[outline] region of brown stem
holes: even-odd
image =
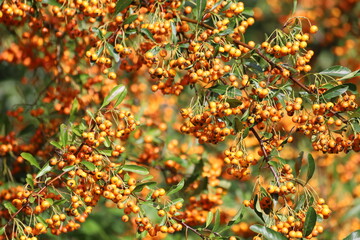
[[[260,145],[260,147],[264,157],[264,159],[268,164],[270,169],[276,180],[277,185],[280,186],[280,182],[279,177],[275,170],[273,166],[268,163],[269,161],[270,160],[268,155],[264,146],[264,143],[262,139],[255,129],[252,126],[250,129],[254,135],[255,137],[258,141]]]
[[[180,18],[183,22],[184,21],[196,24],[212,30],[215,30],[215,28],[209,25],[202,22],[198,22],[197,20],[191,19],[189,18],[184,16],[180,16]]]
[[[187,224],[180,219],[173,216],[174,217],[170,217],[173,219],[184,226],[186,228],[189,230],[190,230],[196,234],[203,239],[206,239],[206,237],[197,230]],[[146,202],[147,201],[143,198],[139,196],[135,195],[133,195],[133,196],[142,201]],[[219,233],[215,233],[216,235]]]
[[[273,68],[276,68],[283,72],[283,67],[282,67],[274,62],[266,56],[257,48],[255,48],[243,42],[233,39],[234,43],[255,51],[258,55],[270,64]],[[209,29],[214,30],[215,28],[204,23],[196,21],[196,20],[188,18],[184,16],[180,16],[180,19],[184,21],[194,23]],[[307,86],[300,82],[292,76],[290,74],[289,79],[292,81],[307,92],[311,94],[314,94]],[[341,114],[332,110],[330,110],[330,112],[340,119],[343,123],[347,123],[349,121],[348,120],[344,118]]]
[[[189,230],[190,230],[203,239],[206,239],[206,237],[197,230],[187,224],[180,219],[176,218],[177,217],[173,217],[171,218],[175,220],[179,223],[183,225],[183,226]]]
[[[54,178],[43,186],[39,191],[31,193],[26,199],[26,204],[22,205],[22,206],[17,212],[12,215],[8,221],[4,226],[5,229],[11,221],[28,205],[28,202],[29,198],[40,194],[49,186],[66,174],[68,172],[62,172],[62,173]],[[85,144],[83,141],[77,150],[74,155],[76,155],[80,152],[82,148]],[[90,129],[92,130],[94,127],[94,126]]]
[[[279,65],[274,62],[267,57],[257,48],[252,47],[249,45],[240,41],[236,40],[234,40],[235,43],[242,46],[254,51],[262,58],[266,61],[274,68],[276,68],[280,70],[281,71],[283,71],[283,68]],[[297,85],[303,89],[310,94],[314,94],[308,87],[296,79],[291,75],[290,74],[289,79],[292,81]],[[341,115],[339,113],[332,110],[330,110],[330,112],[340,119],[343,123],[347,123],[348,120],[346,119]]]

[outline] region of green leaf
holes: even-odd
[[[309,207],[309,208],[306,214],[304,225],[304,237],[305,237],[311,234],[315,226],[317,217],[316,212],[313,207]]]
[[[102,33],[99,28],[93,27],[92,26],[91,31],[94,32],[96,36],[100,39],[102,39],[104,37]],[[98,57],[102,51],[99,53],[98,51],[97,53]]]
[[[79,104],[77,98],[75,98],[72,103],[72,107],[70,113],[69,121],[72,122],[75,120],[76,116],[76,114],[79,108]]]
[[[349,114],[351,118],[352,117],[353,118],[360,117],[360,107],[358,107],[358,108],[354,110],[354,111]]]
[[[218,208],[215,214],[215,219],[214,226],[212,230],[215,232],[217,231],[220,226],[220,212]]]
[[[22,157],[26,160],[32,165],[39,169],[40,169],[40,165],[39,164],[32,154],[24,152],[22,154],[21,152],[21,157]]]
[[[116,63],[118,63],[120,61],[120,57],[118,53],[117,53],[112,45],[107,42],[106,43],[106,47],[108,50],[111,56],[112,56]]]
[[[36,215],[36,220],[37,218],[38,222],[41,222],[44,226],[48,226],[48,225],[43,217],[42,217],[38,215],[37,217]]]
[[[180,49],[181,48],[189,48],[190,44],[188,43],[183,43],[178,45]]]
[[[174,21],[172,21],[170,22],[171,26],[171,31],[172,29],[171,34],[171,41],[173,44],[177,44],[178,40],[177,35],[176,25]]]
[[[15,213],[17,210],[17,209],[11,202],[5,201],[3,203],[4,206],[9,212],[11,214]]]
[[[109,95],[106,96],[103,102],[103,103],[100,108],[101,109],[106,106],[111,102],[115,100],[115,102],[114,107],[118,106],[123,100],[125,97],[127,93],[127,90],[125,86],[121,84],[115,87],[110,91]]]
[[[306,183],[311,179],[314,173],[315,169],[315,161],[312,155],[309,152],[308,157],[308,165],[307,178]]]
[[[98,150],[99,153],[106,156],[112,156],[112,150]]]
[[[355,70],[357,71],[354,71],[344,76],[337,80],[345,80],[350,79],[354,77],[360,76],[360,70]]]
[[[115,8],[115,13],[113,14],[117,15],[120,12],[124,10],[126,8],[131,4],[132,0],[117,0],[117,2]]]
[[[82,161],[81,164],[85,166],[88,170],[93,171],[94,171],[96,167],[93,163],[86,161]]]
[[[109,148],[111,146],[111,142],[108,136],[105,136],[105,142],[104,143],[105,147]]]
[[[295,13],[297,6],[297,0],[293,0],[293,7],[292,14],[296,14]]]
[[[34,196],[30,196],[29,198],[29,202],[32,203],[34,203],[36,199]]]
[[[241,219],[242,221],[243,215],[243,206],[242,209],[241,207],[237,213],[228,224],[230,226],[235,224],[240,223]]]
[[[67,202],[69,200],[65,199],[61,199],[63,200],[58,200],[54,201],[53,206],[60,206]]]
[[[71,166],[67,166],[63,168],[62,169],[63,172],[68,172],[74,170],[76,166],[74,165],[69,165]]]
[[[248,126],[247,128],[245,128],[243,132],[243,136],[242,137],[244,138],[248,136],[250,129]]]
[[[0,229],[0,236],[4,234],[5,231],[5,226]],[[1,2],[1,1],[0,1]],[[1,4],[1,3],[0,4]]]
[[[303,156],[304,156],[304,152],[302,151],[301,151],[298,158],[295,161],[295,176],[296,178],[299,174],[301,169]]]
[[[254,16],[254,12],[253,8],[248,8],[247,6],[242,13],[244,15],[250,16]]]
[[[66,146],[68,142],[68,135],[67,126],[65,124],[61,124],[60,127],[60,140],[62,147],[66,147]]]
[[[354,92],[352,93],[356,93],[357,89],[357,86],[355,84],[351,83],[345,83],[341,85],[346,86],[350,87],[348,89],[348,90]]]
[[[216,86],[209,88],[209,90],[215,93],[222,95],[226,95],[230,97],[235,98],[237,96],[241,96],[242,94],[241,90],[237,88],[233,87],[230,87],[226,85],[216,85]]]
[[[294,210],[297,212],[304,206],[306,199],[305,194],[301,194],[303,195],[300,195],[299,199],[297,200],[296,205]]]
[[[48,4],[53,6],[62,7],[62,4],[61,4],[55,0],[43,0],[42,3],[44,4]]]
[[[356,240],[360,239],[360,230],[358,230],[353,232],[345,238],[342,240]]]
[[[210,225],[213,219],[213,213],[210,211],[209,210],[207,217],[205,227],[206,228]]]
[[[38,178],[44,175],[49,172],[54,168],[48,164],[50,163],[48,161],[42,168],[37,175],[36,178]]]
[[[287,238],[283,235],[282,234],[271,229],[267,227],[257,224],[250,226],[250,228],[251,230],[264,236],[266,239],[271,240],[287,240]]]
[[[238,117],[237,116],[234,120],[234,129],[236,132],[240,132],[244,127],[244,125]]]
[[[200,22],[202,21],[202,15],[206,7],[207,0],[196,0],[196,20]]]
[[[347,85],[340,85],[338,86],[337,86],[328,90],[320,96],[320,98],[322,97],[329,100],[335,97],[337,97],[344,93],[348,90],[349,86]]]
[[[148,169],[144,167],[136,165],[124,165],[122,169],[122,170],[130,172],[132,172],[142,175],[148,175],[149,173]]]
[[[123,23],[124,25],[129,24],[130,24],[138,18],[138,15],[134,14],[136,15],[132,15],[125,19]]]
[[[353,122],[352,125],[353,128],[356,133],[360,133],[360,126],[359,122]]]
[[[50,144],[54,146],[59,149],[63,148],[62,147],[61,144],[55,141],[50,141]]]
[[[234,28],[228,28],[218,33],[219,36],[223,36],[228,35],[234,33]]]
[[[138,192],[142,191],[144,187],[149,187],[147,188],[153,189],[157,184],[157,182],[151,181],[152,182],[148,182],[142,183],[137,185],[133,191],[134,192]]]
[[[142,35],[143,35],[155,42],[155,40],[152,34],[148,29],[144,28],[143,27],[140,31]]]
[[[257,209],[258,201],[258,195],[255,195],[254,200],[254,212],[255,212],[257,216],[259,216],[262,221],[265,222],[265,220],[262,213]]]
[[[348,68],[341,66],[337,65],[326,69],[320,72],[319,74],[324,75],[326,75],[334,77],[343,77],[351,73],[351,70]]]
[[[180,179],[182,180],[176,185],[171,187],[167,194],[169,197],[172,194],[174,194],[178,192],[182,189],[183,189],[185,183],[184,179]]]
[[[27,184],[29,184],[33,189],[34,187],[34,182],[33,178],[31,174],[27,174],[26,176],[26,180],[25,178]]]
[[[169,207],[170,205],[174,205],[179,202],[184,202],[184,199],[182,198],[178,198],[173,200],[169,203],[170,204],[166,206]]]

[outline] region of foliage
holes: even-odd
[[[351,82],[360,75],[359,71],[341,65],[327,66],[317,71],[311,61],[319,54],[308,47],[320,29],[308,19],[297,14],[297,1],[292,2],[292,14],[280,28],[265,36],[254,36],[251,29],[256,27],[255,19],[260,18],[257,6],[237,1],[208,0],[184,1],[133,1],[129,0],[107,1],[64,0],[6,1],[0,3],[0,30],[5,37],[0,44],[0,72],[9,72],[9,76],[2,76],[0,84],[10,90],[0,94],[7,117],[1,117],[0,160],[2,172],[0,190],[0,239],[32,239],[45,238],[108,239],[146,239],[152,237],[175,239],[193,238],[212,239],[309,239],[328,234],[323,230],[334,225],[329,219],[336,204],[323,198],[342,187],[337,179],[348,178],[349,173],[325,163],[336,159],[355,176],[360,142],[360,115],[357,86]],[[358,211],[358,204],[353,200],[351,208],[341,219],[347,227]],[[348,192],[360,197],[360,189],[348,182]],[[359,233],[349,228],[345,239],[355,239]],[[324,182],[330,179],[335,183],[325,187]]]

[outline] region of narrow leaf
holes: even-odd
[[[242,94],[241,90],[238,89],[234,87],[230,87],[226,85],[216,85],[216,86],[209,88],[209,90],[215,93],[222,95],[226,95],[230,97],[235,98],[237,96],[241,96]]]
[[[33,178],[31,174],[27,174],[26,176],[26,180],[25,178],[26,183],[30,185],[32,189],[33,187],[34,189],[34,182]]]
[[[124,85],[119,85],[115,87],[110,91],[109,95],[106,96],[103,102],[103,103],[100,108],[101,109],[106,106],[111,102],[115,100],[115,102],[114,107],[115,107],[121,103],[125,97],[127,93],[127,90]]]
[[[67,166],[62,169],[63,172],[67,172],[71,171],[75,169],[75,165],[69,165],[71,166]]]
[[[40,169],[39,163],[37,161],[32,154],[24,152],[22,154],[21,152],[21,157],[22,157],[26,160],[32,165],[39,169]]]
[[[315,162],[313,157],[309,152],[308,157],[308,165],[307,178],[306,183],[311,179],[314,173],[315,169]]]
[[[44,175],[49,172],[53,169],[53,167],[49,165],[49,162],[45,164],[39,172],[36,177],[37,178],[38,178]]]
[[[79,104],[77,98],[75,98],[72,103],[72,107],[70,113],[69,121],[72,122],[75,120],[77,111],[78,111]]]
[[[171,21],[171,31],[172,29],[171,34],[171,41],[173,44],[177,44],[178,40],[177,35],[176,25],[175,22]]]
[[[66,147],[68,141],[68,137],[67,126],[65,124],[61,124],[60,127],[60,140],[62,147]]]
[[[126,25],[126,24],[130,24],[135,21],[138,17],[138,15],[132,15],[130,16],[124,20],[123,24]]]
[[[183,178],[177,185],[171,187],[168,193],[167,194],[168,196],[172,194],[174,194],[178,192],[182,189],[183,189],[185,181],[184,180]]]
[[[117,53],[112,45],[106,42],[106,47],[108,50],[111,56],[112,56],[116,63],[118,63],[120,61],[120,57],[118,53]]]
[[[303,156],[304,156],[304,152],[302,151],[301,151],[298,158],[296,159],[295,164],[295,176],[296,178],[299,174],[301,169]]]
[[[351,70],[348,68],[341,66],[337,65],[326,69],[320,72],[319,74],[324,75],[326,75],[334,77],[343,77],[351,73]]]
[[[257,207],[258,203],[258,195],[255,195],[254,200],[254,210],[257,216],[264,222],[265,222],[265,220],[263,216],[262,212],[259,211]]]
[[[148,182],[142,183],[137,185],[133,191],[134,192],[138,192],[142,191],[144,187],[149,187],[147,188],[153,189],[157,184],[157,182],[151,181],[152,182]]]
[[[61,4],[55,0],[43,0],[42,3],[44,4],[48,4],[53,6],[62,7],[62,4]],[[0,0],[0,4],[1,6],[1,2]]]
[[[3,204],[5,208],[9,211],[9,213],[13,214],[14,213],[18,210],[17,209],[11,202],[5,201],[4,200]]]
[[[360,230],[358,230],[353,232],[345,238],[342,240],[359,240],[360,238]]]
[[[152,34],[148,29],[144,28],[143,27],[140,31],[142,35],[146,36],[147,38],[153,41],[155,41],[155,40]]]
[[[283,235],[282,234],[271,229],[261,225],[256,224],[251,226],[250,225],[250,229],[254,232],[258,233],[264,236],[266,239],[271,240],[287,240],[287,238]]]
[[[196,13],[197,21],[201,21],[202,20],[202,16],[206,6],[207,1],[205,0],[196,0],[196,9],[197,9]]]
[[[360,70],[355,70],[357,71],[354,71],[344,76],[337,80],[345,80],[350,79],[354,77],[360,76]]]
[[[148,175],[149,173],[148,169],[144,167],[136,165],[124,165],[122,169],[122,170],[130,172],[132,172],[142,175]]]
[[[304,237],[305,237],[311,234],[315,226],[317,217],[316,212],[313,207],[309,207],[309,208],[306,214],[304,225]]]
[[[88,170],[93,171],[94,171],[96,167],[93,163],[86,161],[82,161],[81,164],[85,166]]]
[[[209,210],[207,217],[205,227],[206,228],[210,225],[213,219],[213,213],[210,211]]]
[[[120,12],[124,10],[126,8],[131,4],[132,0],[117,0],[117,2],[115,8],[115,15],[116,15]]]
[[[254,10],[253,9],[249,7],[249,8],[246,7],[242,13],[244,15],[250,16],[254,16]]]
[[[59,149],[63,148],[61,146],[61,144],[58,144],[60,143],[54,141],[50,141],[50,144],[54,146]]]
[[[213,229],[212,229],[214,232],[217,231],[220,225],[220,212],[218,208],[215,214],[215,220]]]
[[[69,200],[65,199],[61,199],[63,200],[58,200],[54,201],[53,206],[58,206],[59,205],[60,206],[67,202]]]
[[[319,97],[322,97],[326,99],[331,99],[335,97],[337,97],[344,93],[348,90],[349,86],[347,85],[341,85],[337,86],[328,90]]]
[[[293,7],[292,14],[295,14],[297,6],[297,0],[294,0],[293,3]]]

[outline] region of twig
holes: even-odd
[[[183,16],[180,16],[180,18],[183,22],[184,21],[196,24],[202,26],[211,30],[215,30],[215,28],[209,25],[202,22],[198,22],[197,20],[191,19],[187,17]]]
[[[66,174],[68,172],[62,172],[62,173],[54,178],[50,181],[46,183],[45,184],[39,191],[31,193],[26,199],[26,204],[22,205],[22,206],[17,212],[12,215],[8,221],[3,227],[6,228],[11,221],[28,205],[28,200],[29,198],[40,194],[49,186]],[[76,155],[80,152],[82,148],[85,144],[83,141],[77,150],[74,155]],[[93,130],[93,127],[92,128]]]
[[[203,239],[206,239],[206,237],[197,230],[187,224],[180,219],[176,218],[177,217],[173,217],[171,218],[175,220],[179,223],[183,225],[186,229],[190,230]]]
[[[274,68],[276,68],[282,71],[284,70],[283,67],[282,67],[271,60],[267,57],[257,48],[252,47],[249,45],[240,41],[236,40],[234,40],[235,43],[242,46],[254,51],[262,58],[266,61]],[[295,83],[297,85],[303,89],[310,94],[314,94],[307,86],[300,82],[296,79],[290,74],[289,79]],[[331,109],[330,112],[340,119],[343,123],[347,123],[349,121],[346,119],[341,115],[337,112],[336,112]]]
[[[273,166],[268,163],[270,159],[269,158],[269,157],[264,146],[264,143],[262,139],[255,129],[252,126],[250,129],[254,135],[255,137],[258,141],[260,145],[261,150],[263,154],[264,159],[268,164],[270,169],[276,180],[278,186],[280,186],[280,182],[279,177],[275,170]]]
[[[281,66],[271,60],[260,51],[260,49],[251,46],[245,43],[235,39],[233,39],[234,43],[255,51],[259,56],[269,63],[271,67],[278,69],[281,71],[285,70]],[[209,29],[214,30],[215,28],[211,26],[201,22],[199,22],[193,19],[188,18],[184,16],[180,16],[180,19],[184,21],[194,23]],[[313,95],[314,94],[307,86],[300,82],[296,79],[290,74],[289,79],[292,81],[307,92]],[[343,117],[340,113],[336,112],[331,109],[330,112],[337,117],[344,123],[348,123],[348,120]]]

